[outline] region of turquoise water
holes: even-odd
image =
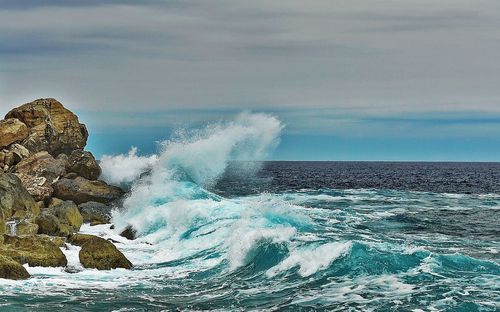
[[[204,191],[202,196],[181,203],[156,201],[154,221],[141,223],[142,235],[137,241],[126,241],[104,226],[84,226],[83,231],[121,241],[117,245],[136,266],[133,271],[119,270],[104,272],[79,269],[73,251],[65,251],[78,273],[67,273],[61,268],[48,269],[27,268],[35,276],[26,282],[1,281],[1,311],[46,311],[62,308],[73,311],[155,311],[179,309],[184,310],[296,310],[410,311],[498,311],[500,307],[500,279],[498,223],[500,196],[491,194],[468,195],[379,190],[338,190],[322,189],[273,194],[263,194],[226,199]],[[136,218],[150,219],[136,212]]]
[[[302,163],[276,163],[270,170],[272,177],[258,177],[259,164],[238,162],[236,168],[227,166],[233,160],[263,159],[278,143],[283,126],[276,118],[268,115],[247,113],[230,122],[210,125],[198,132],[182,134],[179,139],[163,142],[160,155],[138,156],[133,148],[128,155],[102,157],[103,178],[110,183],[130,185],[131,189],[123,203],[113,214],[114,231],[107,225],[94,226],[84,225],[80,231],[111,239],[134,265],[134,270],[102,271],[83,269],[78,259],[79,246],[63,248],[69,263],[67,268],[27,268],[33,277],[25,281],[0,280],[0,311],[202,311],[306,311],[313,310],[348,311],[500,311],[500,195],[490,191],[498,189],[497,166],[451,166],[447,164],[401,165]],[[386,185],[407,190],[354,187],[350,189],[323,188],[333,182],[348,185]],[[455,194],[408,191],[413,187],[436,190],[449,189],[451,193],[472,190],[477,194]],[[117,234],[129,225],[138,231],[138,239],[129,241]],[[233,175],[232,182],[219,183],[224,174]]]

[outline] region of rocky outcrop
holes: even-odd
[[[119,268],[131,269],[133,264],[110,242],[102,238],[90,235],[78,234],[74,234],[68,240],[68,242],[74,245],[81,246],[81,249],[79,253],[79,259],[84,268],[94,268],[100,270],[107,270]]]
[[[83,218],[79,211],[77,206],[72,201],[64,201],[50,208],[43,209],[39,216],[35,220],[38,227],[38,233],[43,234],[59,236],[67,236],[78,231],[83,223]]]
[[[85,222],[91,223],[92,225],[109,223],[111,219],[111,212],[112,208],[111,206],[96,202],[89,202],[78,205],[78,207],[83,218]]]
[[[20,142],[27,138],[29,134],[26,124],[17,119],[13,118],[2,120],[0,122],[0,148],[7,147],[13,143]]]
[[[21,264],[33,266],[67,266],[67,261],[60,248],[64,247],[67,236],[71,236],[74,244],[81,246],[80,258],[84,267],[101,269],[122,268],[131,268],[131,264],[119,250],[109,241],[93,236],[75,236],[84,221],[95,225],[110,222],[111,203],[123,196],[124,192],[119,188],[97,180],[101,173],[101,168],[91,152],[84,151],[88,135],[86,127],[79,123],[77,116],[65,108],[55,99],[40,99],[11,110],[0,124],[0,278],[22,279],[30,276]]]
[[[39,211],[37,206],[34,200],[28,192],[23,186],[19,178],[13,174],[0,174],[0,233],[5,233],[6,229],[5,222],[9,220],[25,220],[29,221],[35,218]]]
[[[38,235],[26,236],[10,236],[4,235],[3,238],[4,242],[0,247],[0,255],[6,256],[11,258],[19,263],[23,264],[27,263],[31,266],[54,267],[67,266],[67,260],[59,247],[50,239],[45,236]]]
[[[24,267],[20,263],[15,261],[9,257],[0,255],[0,278],[7,279],[16,280],[20,280],[27,279],[31,276]]]
[[[61,103],[54,99],[49,98],[47,99],[39,99],[21,106],[10,111],[5,118],[13,118],[17,119],[26,125],[29,130],[29,136],[23,140],[22,144],[32,152],[47,151],[55,157],[61,153],[69,154],[75,150],[81,150],[85,147],[88,137],[88,133],[85,125],[79,123],[78,117],[70,111],[63,107]]]
[[[101,174],[101,169],[98,164],[91,152],[86,151],[82,151],[76,150],[70,154],[68,161],[68,172],[72,172],[80,176],[89,180],[97,180]]]
[[[78,177],[74,179],[63,178],[54,184],[54,196],[66,200],[71,200],[76,203],[79,204],[92,201],[107,204],[120,198],[124,193],[119,187],[111,186],[102,181],[91,181],[81,177]]]

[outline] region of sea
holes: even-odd
[[[129,194],[113,213],[114,230],[108,225],[82,225],[81,232],[111,239],[134,265],[132,270],[101,271],[82,268],[78,258],[79,247],[68,245],[62,248],[69,261],[67,268],[26,267],[33,277],[24,281],[0,280],[0,311],[415,311],[500,311],[500,163],[392,162],[313,162],[261,161],[278,143],[283,126],[274,116],[246,114],[236,121],[214,125],[164,141],[156,155],[139,155],[135,148],[126,154],[102,157],[103,179],[129,189]],[[137,230],[137,240],[127,240],[118,234],[129,225]]]

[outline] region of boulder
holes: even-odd
[[[0,278],[4,279],[19,280],[27,279],[31,276],[24,267],[20,263],[15,261],[11,258],[6,256],[0,255]]]
[[[42,211],[35,221],[38,226],[38,233],[43,234],[61,236],[67,236],[79,230],[83,222],[83,218],[80,213],[77,206],[72,201],[66,201],[59,204],[43,210]]]
[[[62,159],[56,159],[46,151],[42,151],[34,154],[23,160],[16,165],[15,172],[33,176],[36,177],[42,177],[46,178],[49,184],[60,177],[66,174],[66,170],[67,162]]]
[[[29,157],[30,153],[28,149],[22,145],[20,144],[15,143],[10,146],[9,150],[17,155],[22,159]]]
[[[32,197],[38,202],[42,201],[43,202],[49,200],[52,195],[54,191],[50,183],[48,183],[46,178],[23,173],[15,173],[19,178],[24,186]]]
[[[124,193],[119,187],[111,186],[102,181],[91,181],[82,177],[78,177],[74,179],[69,179],[65,178],[61,179],[56,183],[54,185],[54,196],[66,200],[71,200],[76,203],[79,204],[92,201],[107,204],[120,198]]]
[[[24,236],[13,236],[3,235],[4,243],[0,247],[0,255],[7,256],[22,264],[28,263],[31,266],[54,267],[67,266],[67,259],[59,247],[50,239],[45,236],[38,235]]]
[[[16,142],[20,142],[28,137],[29,133],[26,124],[15,118],[8,118],[0,121],[0,148],[9,146],[11,144]]]
[[[26,219],[31,220],[39,213],[39,209],[31,195],[28,192],[23,186],[20,179],[15,174],[0,174],[0,233],[5,233],[5,221],[13,219],[21,220]]]
[[[119,235],[123,237],[128,239],[129,240],[133,240],[136,238],[137,232],[131,225],[128,225]]]
[[[77,174],[89,180],[97,180],[101,174],[101,169],[98,164],[91,152],[85,151],[75,150],[70,154],[68,161],[68,172],[72,172]]]
[[[90,223],[94,225],[97,224],[105,224],[110,222],[111,218],[111,213],[112,207],[101,203],[95,202],[89,202],[78,205],[80,212],[83,217],[84,221]]]
[[[109,241],[96,236],[80,234],[73,234],[68,240],[68,242],[74,245],[81,246],[81,249],[79,253],[79,259],[84,268],[95,268],[99,270],[108,270],[118,268],[132,269],[132,265],[130,261]]]
[[[61,153],[68,154],[75,150],[83,150],[87,142],[88,134],[85,125],[79,123],[78,117],[70,111],[65,108],[61,103],[54,99],[49,98],[47,99],[39,99],[16,108],[7,113],[6,118],[16,118],[27,126],[30,132],[28,137],[24,139],[23,145],[33,152],[46,151],[55,156]]]

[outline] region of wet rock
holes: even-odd
[[[95,202],[88,202],[78,205],[79,209],[84,219],[84,222],[88,222],[92,224],[92,225],[109,223],[111,218],[111,213],[112,207],[101,203]]]
[[[69,154],[75,150],[83,150],[87,142],[88,134],[85,125],[79,123],[78,117],[70,111],[65,108],[61,103],[54,99],[49,98],[47,99],[39,99],[21,106],[10,111],[5,118],[15,118],[25,124],[29,130],[29,136],[23,140],[23,145],[33,152],[46,151],[53,155],[57,155],[61,153]]]
[[[67,259],[58,246],[51,240],[42,235],[20,236],[13,236],[3,235],[4,243],[0,247],[0,255],[11,257],[14,260],[22,264],[28,263],[31,266],[54,267],[67,266]]]
[[[73,172],[89,180],[97,180],[101,174],[101,169],[98,164],[91,152],[86,151],[82,151],[76,150],[70,154],[68,161],[69,165],[68,166],[68,171]]]
[[[126,227],[119,235],[130,240],[134,240],[136,238],[137,232],[133,227],[129,225],[129,226]]]
[[[15,261],[11,258],[6,256],[0,255],[0,278],[4,279],[19,280],[27,279],[31,276],[24,267],[20,263]]]
[[[20,142],[28,137],[29,133],[26,124],[15,118],[8,118],[0,121],[0,148],[9,146],[11,144],[16,142]]]
[[[119,268],[131,269],[133,264],[109,241],[92,235],[74,234],[68,240],[68,242],[74,245],[81,246],[79,257],[81,264],[86,268],[95,268],[99,270],[107,270]]]
[[[124,193],[119,187],[111,186],[102,181],[91,181],[82,177],[78,177],[74,179],[70,179],[64,178],[58,181],[54,186],[54,195],[59,198],[67,200],[71,200],[76,203],[79,204],[92,201],[107,204],[121,197]]]
[[[4,173],[6,174],[0,174],[0,233],[5,233],[5,220],[16,219],[20,220],[27,219],[32,219],[40,212],[33,198],[23,186],[20,179],[16,175]]]
[[[78,231],[83,223],[83,218],[80,213],[77,206],[72,201],[65,201],[59,204],[43,210],[42,211],[35,221],[38,226],[38,233],[43,234],[61,236],[67,236]]]

